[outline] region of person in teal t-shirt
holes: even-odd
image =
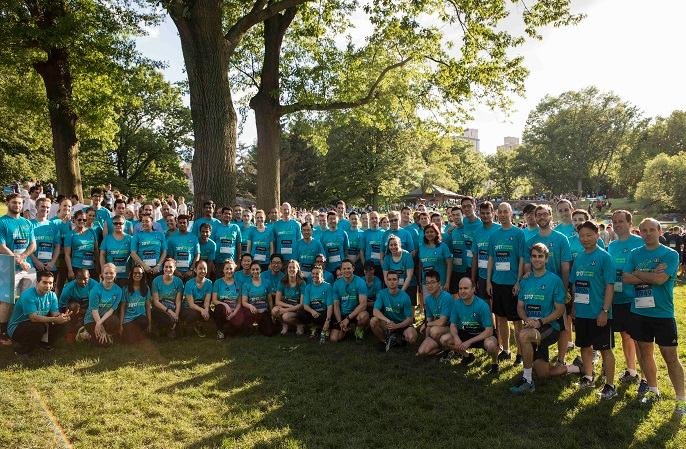
[[[556,210],[560,218],[560,223],[553,229],[558,232],[559,232],[569,238],[577,232],[577,228],[575,226],[572,221],[572,215],[574,208],[572,204],[569,200],[565,199],[560,199],[556,205]]]
[[[548,347],[558,341],[560,327],[559,320],[565,310],[565,303],[566,289],[560,277],[546,269],[549,250],[544,244],[539,242],[533,245],[529,251],[532,271],[529,276],[521,279],[518,300],[518,313],[523,322],[523,327],[519,335],[519,349],[522,355],[524,368],[522,378],[509,390],[516,394],[534,391],[533,370],[535,369],[537,377],[543,378],[581,372],[578,365],[550,364],[550,360]]]
[[[326,270],[331,273],[335,273],[336,269],[341,267],[342,261],[347,259],[349,244],[346,232],[338,228],[338,218],[335,212],[331,211],[327,214],[327,219],[328,229],[323,231],[320,241],[325,251],[327,259],[326,264]]]
[[[275,245],[275,252],[282,255],[283,261],[286,262],[294,258],[295,246],[298,241],[302,238],[301,227],[300,223],[295,220],[290,218],[291,212],[291,205],[286,202],[281,205],[281,219],[275,222],[272,227],[272,232],[274,233]]]
[[[463,197],[461,200],[461,205],[463,217],[463,233],[465,248],[464,260],[466,263],[466,270],[471,277],[471,269],[473,262],[473,241],[477,230],[482,228],[483,224],[480,218],[476,214],[476,203],[473,197]]]
[[[413,259],[409,252],[401,248],[401,244],[400,239],[396,236],[389,238],[388,244],[389,252],[384,256],[383,267],[384,279],[391,272],[395,272],[398,276],[401,290],[406,291],[411,300],[413,307],[417,305],[417,284],[414,278],[414,269],[415,267]]]
[[[331,335],[331,341],[336,342],[341,341],[354,324],[355,326],[355,336],[359,341],[363,336],[364,328],[368,326],[369,322],[369,315],[366,309],[367,297],[367,289],[365,281],[354,274],[354,268],[352,263],[348,260],[344,260],[341,266],[342,277],[334,282],[333,287],[333,309],[336,321],[333,325],[333,329]]]
[[[400,338],[410,344],[414,344],[417,339],[417,334],[416,330],[412,325],[414,318],[414,311],[409,297],[405,291],[399,289],[399,278],[396,272],[390,272],[386,278],[388,288],[382,290],[378,293],[374,303],[373,316],[370,321],[370,328],[379,341],[386,342],[386,350],[389,349],[393,342],[391,335],[395,334],[396,338]]]
[[[36,245],[36,250],[31,256],[33,264],[37,271],[43,271],[47,270],[57,272],[56,264],[61,251],[61,245],[58,227],[54,221],[48,220],[47,216],[50,208],[50,200],[46,198],[39,198],[36,202],[36,218],[31,221],[33,228]]]
[[[48,349],[57,342],[64,328],[64,324],[71,320],[71,311],[60,313],[58,307],[58,299],[52,290],[54,275],[46,270],[38,273],[36,285],[24,291],[15,305],[8,326],[8,333],[15,345],[15,353],[19,355],[27,355],[40,345]],[[48,342],[41,342],[46,331],[48,335]]]
[[[581,388],[590,388],[594,387],[593,376],[593,349],[601,352],[606,382],[600,394],[602,399],[611,399],[617,395],[614,383],[615,360],[613,352],[614,340],[611,326],[614,285],[616,273],[613,259],[608,253],[598,247],[597,242],[599,237],[597,224],[587,221],[578,227],[578,234],[585,251],[580,253],[575,260],[570,274],[574,303],[572,314],[575,318],[576,344],[580,348],[583,365],[583,374],[579,384]]]
[[[141,231],[135,233],[131,241],[131,256],[134,262],[144,267],[147,274],[151,277],[155,275],[159,272],[167,253],[167,242],[164,233],[152,230],[152,217],[148,215],[143,215],[140,221],[141,227]]]
[[[167,256],[176,260],[176,270],[175,275],[182,279],[184,283],[194,277],[195,273],[193,267],[200,258],[200,250],[198,236],[200,232],[199,228],[197,233],[192,233],[188,231],[188,218],[184,216],[179,216],[177,220],[178,224],[178,230],[167,239]]]
[[[440,275],[437,271],[431,270],[425,274],[425,280],[427,293],[424,299],[426,322],[424,326],[420,329],[424,330],[425,338],[418,350],[417,355],[432,355],[440,352],[440,340],[443,335],[449,332],[449,321],[454,301],[450,293],[442,289]]]
[[[300,264],[303,276],[308,283],[311,279],[311,270],[316,260],[317,254],[324,254],[324,249],[319,240],[312,239],[312,225],[306,221],[301,228],[303,238],[297,242],[295,252],[295,258]]]
[[[103,280],[89,292],[89,306],[84,318],[84,323],[93,343],[101,345],[111,344],[113,336],[119,333],[120,329],[120,324],[118,310],[123,297],[123,292],[121,288],[114,283],[116,276],[116,268],[113,263],[108,263],[103,266],[102,273]]]
[[[98,246],[98,238],[94,231],[85,227],[85,215],[83,211],[79,211],[73,216],[76,223],[75,229],[65,237],[64,246],[65,259],[69,279],[74,279],[74,270],[79,268],[88,269],[91,273],[91,277],[95,274]]]
[[[300,265],[297,260],[292,259],[287,263],[286,274],[276,281],[275,289],[275,304],[271,311],[273,319],[282,322],[281,335],[287,335],[289,325],[296,327],[296,335],[300,336],[304,334],[304,327],[298,323],[296,319],[297,313],[302,307],[301,305],[303,292],[306,284],[301,272]]]
[[[176,337],[176,327],[180,317],[181,307],[183,299],[184,287],[183,281],[174,275],[176,267],[176,263],[174,259],[168,258],[163,262],[163,275],[155,277],[152,283],[152,308],[151,315],[153,324],[153,328],[158,335],[165,335],[170,338]]]
[[[455,300],[453,304],[450,319],[450,332],[441,336],[440,342],[442,347],[458,352],[462,355],[461,365],[467,365],[474,361],[476,357],[468,350],[472,348],[484,349],[491,357],[491,366],[488,374],[499,375],[498,356],[500,351],[497,339],[494,335],[494,328],[489,305],[481,298],[475,295],[475,289],[470,279],[465,277],[459,283],[459,299]]]
[[[236,262],[229,258],[223,265],[223,276],[214,282],[211,302],[214,306],[212,313],[213,318],[217,327],[217,340],[223,340],[227,334],[231,336],[236,336],[243,328],[241,309],[241,286],[236,280],[234,276],[236,267]]]
[[[253,261],[250,266],[250,270],[251,278],[242,285],[242,292],[241,297],[244,320],[244,327],[246,331],[256,324],[260,333],[265,336],[273,336],[276,330],[270,314],[270,310],[273,306],[273,299],[272,288],[269,281],[261,277],[261,267],[259,262]]]
[[[265,226],[265,214],[263,210],[258,210],[255,215],[255,219],[256,223],[255,227],[251,229],[248,245],[248,250],[252,257],[252,261],[259,263],[262,269],[266,270],[269,264],[270,256],[274,253],[275,245],[273,231]]]
[[[633,316],[630,335],[638,344],[642,370],[647,379],[648,391],[641,399],[641,403],[650,404],[661,398],[657,385],[657,371],[654,358],[654,344],[657,343],[667,367],[677,398],[677,413],[683,416],[686,412],[686,395],[684,389],[684,372],[677,351],[678,338],[674,310],[674,285],[679,263],[678,252],[659,243],[661,229],[660,223],[652,218],[646,218],[640,223],[639,228],[645,245],[633,250],[623,270],[623,282],[634,285],[634,299],[630,309]]]
[[[123,231],[123,227],[125,220],[123,216],[115,216],[112,221],[112,232],[105,236],[101,245],[99,258],[101,266],[107,263],[112,263],[116,266],[117,275],[116,282],[121,287],[127,284],[129,276],[131,245],[132,237]]]
[[[151,296],[150,290],[145,279],[145,274],[143,268],[138,265],[132,268],[126,289],[120,307],[120,325],[122,341],[129,344],[137,343],[144,340],[151,330],[151,310],[150,306]]]
[[[304,325],[312,324],[312,330],[310,334],[311,338],[316,338],[317,326],[324,334],[319,336],[327,339],[333,313],[332,288],[331,284],[324,281],[323,274],[325,272],[323,264],[315,264],[312,268],[312,281],[305,288],[303,294],[303,308],[297,314],[297,322]]]
[[[354,211],[349,214],[349,219],[350,227],[345,231],[348,238],[348,259],[352,261],[355,267],[356,274],[361,275],[363,272],[363,265],[362,256],[364,244],[364,232],[359,227],[359,215]]]
[[[186,330],[192,325],[193,329],[197,336],[204,338],[205,334],[204,330],[199,324],[200,321],[209,321],[210,317],[210,306],[212,291],[212,281],[207,278],[208,270],[206,262],[198,260],[192,268],[196,275],[185,283],[184,292],[185,301],[182,305],[180,320],[183,329]]]
[[[612,311],[613,320],[612,325],[613,332],[618,332],[622,340],[622,347],[626,365],[625,373],[619,379],[622,384],[638,382],[636,343],[629,334],[632,321],[631,306],[634,299],[634,285],[622,282],[623,270],[633,250],[644,245],[643,238],[631,233],[632,221],[632,216],[630,212],[625,210],[618,210],[613,212],[612,219],[613,228],[617,236],[616,240],[609,243],[608,250],[609,254],[614,258],[616,273]]]
[[[417,255],[422,275],[421,283],[422,285],[422,295],[426,297],[425,276],[427,272],[434,270],[439,273],[443,290],[449,291],[450,282],[450,278],[452,274],[452,255],[447,245],[441,241],[441,232],[435,224],[429,223],[423,230],[423,240],[419,245]]]
[[[213,232],[212,226],[206,223],[201,226],[199,237],[198,239],[199,259],[205,261],[208,265],[208,272],[211,278],[219,277],[221,273],[216,272],[215,262],[217,247],[216,243],[210,237]]]
[[[487,290],[487,274],[489,255],[489,244],[490,238],[502,225],[493,222],[494,214],[494,208],[492,203],[488,201],[484,201],[479,206],[479,213],[482,224],[482,226],[475,229],[472,234],[472,252],[471,277],[476,286],[477,293],[490,302],[491,298]]]

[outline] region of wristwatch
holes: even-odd
[[[601,310],[606,313],[609,313],[609,309],[603,308]]]

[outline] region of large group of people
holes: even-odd
[[[679,228],[663,234],[659,221],[646,217],[635,229],[630,211],[614,210],[608,227],[602,230],[585,211],[563,198],[554,205],[559,222],[553,227],[553,208],[547,204],[529,204],[523,210],[523,223],[516,224],[511,206],[464,197],[444,215],[421,204],[382,215],[375,211],[350,211],[342,200],[329,210],[295,213],[288,202],[267,212],[238,206],[217,208],[211,200],[204,203],[199,217],[180,212],[178,202],[159,201],[160,217],[154,217],[155,204],[143,201],[136,209],[124,198],[114,198],[110,207],[103,207],[105,189],[93,188],[90,205],[74,211],[72,199],[62,196],[55,207],[48,196],[30,197],[30,208],[19,193],[7,196],[8,213],[0,219],[0,253],[14,257],[15,297],[0,302],[0,345],[13,345],[16,354],[23,357],[39,348],[50,350],[55,343],[84,341],[104,346],[117,342],[134,343],[149,338],[205,337],[209,329],[221,340],[254,331],[266,336],[293,333],[336,343],[350,337],[362,341],[368,330],[386,352],[395,346],[416,345],[416,355],[460,359],[460,364],[470,364],[482,348],[490,360],[489,374],[497,376],[502,362],[524,365],[521,379],[510,389],[514,395],[535,391],[535,380],[577,373],[580,388],[593,388],[599,383],[598,395],[607,401],[618,395],[615,381],[636,384],[641,403],[651,404],[660,398],[654,354],[657,343],[676,394],[678,414],[686,414],[683,369],[677,354],[677,329],[674,307],[674,286],[684,245]],[[626,371],[616,380],[614,345],[616,332],[620,334]],[[568,351],[580,347],[580,355],[570,364]],[[594,373],[596,358],[602,360],[601,374]],[[557,357],[551,361],[549,347],[557,345]]]

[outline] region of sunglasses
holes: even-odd
[[[78,222],[86,222],[87,220],[88,219],[80,218],[75,220]]]
[[[115,222],[112,224],[117,225],[122,225],[125,223],[121,222]]]

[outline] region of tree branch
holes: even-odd
[[[259,89],[259,85],[256,80],[253,74],[251,74],[246,71],[242,69],[237,65],[233,67],[239,72],[248,78],[252,85],[258,89]]]
[[[305,3],[312,0],[281,0],[271,4],[267,5],[268,0],[256,0],[250,12],[239,19],[229,30],[225,35],[225,38],[228,42],[230,53],[237,47],[243,35],[253,26],[283,11]]]
[[[350,101],[337,101],[325,103],[308,103],[298,102],[288,105],[281,106],[279,112],[281,116],[296,112],[305,110],[312,111],[325,111],[341,109],[348,109],[362,106],[369,103],[376,98],[378,86],[388,73],[393,70],[403,66],[413,59],[408,57],[383,69],[364,97]]]

